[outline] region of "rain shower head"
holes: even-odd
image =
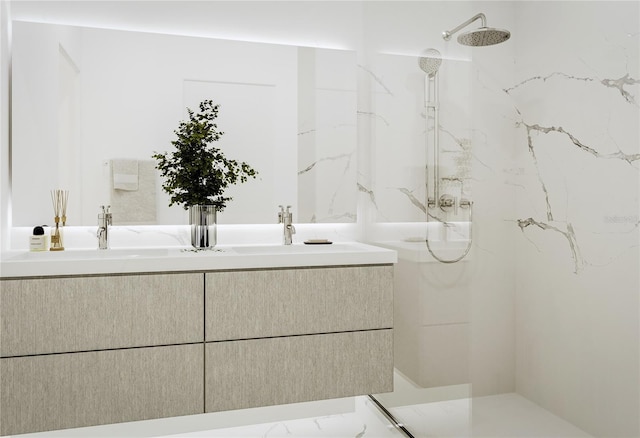
[[[483,13],[479,13],[470,19],[450,31],[445,31],[441,34],[446,41],[450,40],[451,36],[460,30],[478,19],[482,19],[482,26],[478,29],[466,32],[458,36],[457,40],[461,44],[474,47],[498,44],[508,40],[510,37],[510,32],[506,30],[486,27],[486,18]]]
[[[423,52],[422,56],[418,58],[418,63],[421,69],[430,76],[433,76],[438,70],[442,62],[441,54],[438,50],[434,49],[428,49]]]

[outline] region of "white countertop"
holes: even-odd
[[[195,251],[191,248],[183,247],[159,248],[126,248],[102,250],[91,249],[39,252],[15,251],[3,252],[0,261],[0,278],[105,274],[159,272],[232,270],[249,269],[381,264],[397,263],[397,251],[355,242],[341,243],[322,245],[307,245],[303,244],[283,245],[246,245],[218,246],[212,251]]]

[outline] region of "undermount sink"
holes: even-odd
[[[176,271],[202,271],[323,266],[377,264],[395,263],[397,259],[396,252],[391,250],[355,242],[341,242],[332,244],[315,244],[309,245],[298,243],[291,245],[273,244],[225,245],[217,246],[212,250],[197,250],[190,247],[121,248],[103,250],[93,249],[75,249],[71,248],[60,251],[30,252],[26,251],[12,251],[0,253],[0,278],[19,277],[131,273]]]
[[[52,260],[50,261],[61,260],[81,260],[110,259],[115,258],[122,259],[160,257],[168,256],[168,249],[164,248],[123,248],[121,249],[109,249],[105,250],[91,249],[72,249],[61,251],[23,252],[6,257],[5,261],[25,261],[30,260],[37,261]]]
[[[314,254],[332,252],[332,253],[353,250],[352,246],[344,244],[315,244],[313,245],[297,244],[291,245],[263,245],[241,246],[234,246],[233,251],[239,254],[248,255],[254,254],[257,255],[298,254]]]
[[[97,249],[69,249],[62,251],[51,251],[33,252],[23,251],[12,254],[5,254],[2,261],[55,261],[78,260],[127,259],[133,259],[158,258],[170,256],[177,257],[196,257],[201,258],[209,256],[218,256],[222,254],[235,254],[247,256],[256,255],[317,254],[343,252],[348,252],[354,250],[353,246],[345,244],[333,244],[313,245],[296,244],[292,245],[244,245],[229,247],[217,247],[213,250],[196,250],[192,248],[185,248],[181,249],[171,248],[122,248],[101,250]]]

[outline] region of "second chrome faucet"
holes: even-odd
[[[292,223],[293,222],[292,217],[291,207],[289,204],[286,208],[286,212],[282,205],[279,205],[280,211],[278,214],[278,223],[283,223],[283,241],[284,245],[292,245],[292,235],[296,233],[295,228]]]
[[[112,216],[110,210],[110,206],[105,207],[103,204],[101,207],[101,212],[98,216],[98,229],[97,233],[99,249],[109,249],[109,227],[112,223]]]

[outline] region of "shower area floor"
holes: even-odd
[[[428,388],[419,387],[397,370],[394,374],[394,392],[375,396],[395,418],[400,423],[416,438],[469,438],[473,437],[518,438],[532,437],[539,438],[583,438],[591,436],[570,423],[546,410],[517,393],[509,393],[480,397],[470,397],[471,385],[457,385],[448,387]]]
[[[465,438],[470,437],[522,438],[526,437],[547,438],[563,438],[592,437],[586,433],[521,396],[513,393],[469,399],[462,399],[398,407],[393,409],[394,416],[405,425],[416,438],[437,437]]]

